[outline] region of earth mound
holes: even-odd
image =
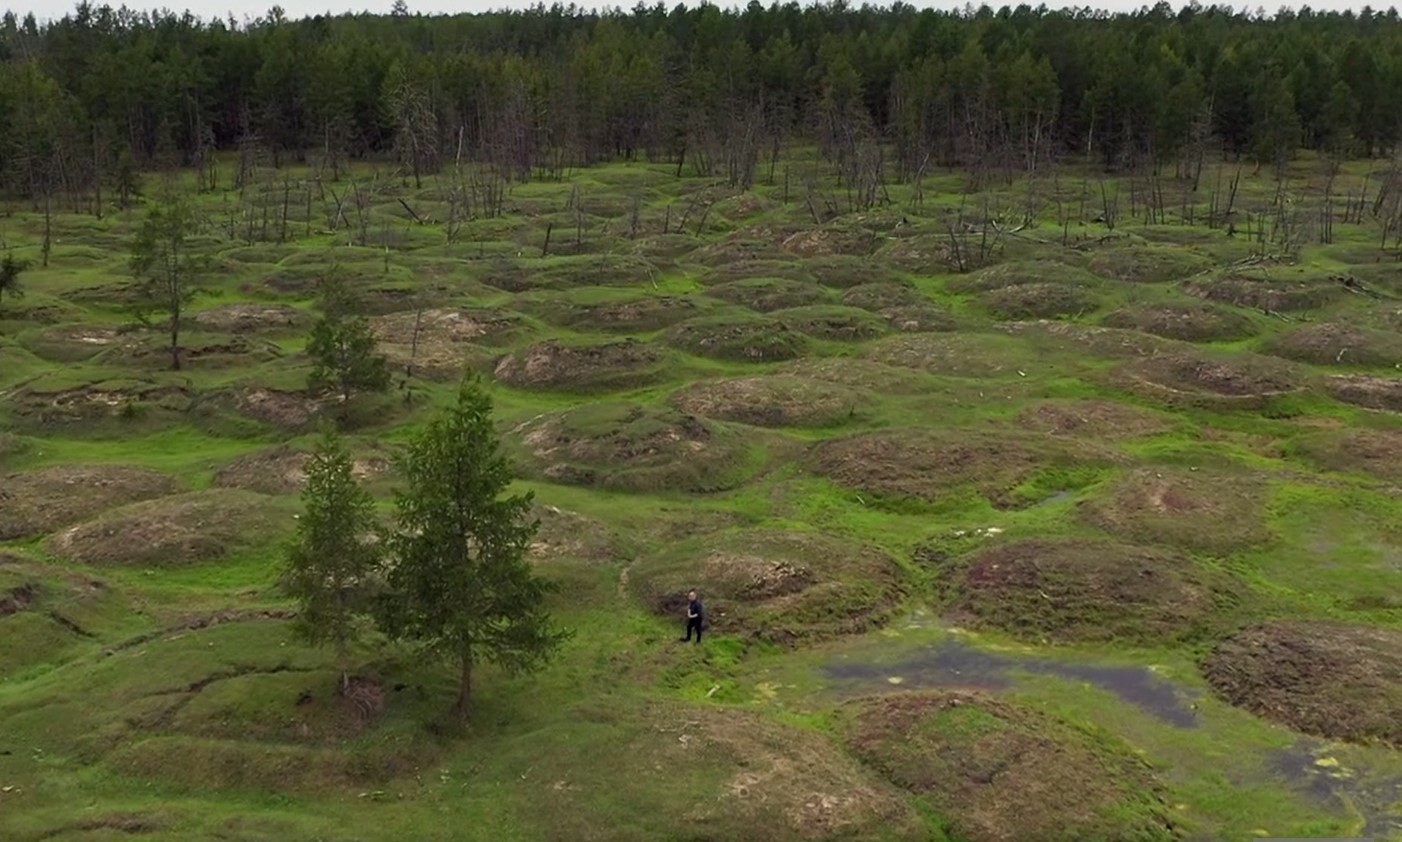
[[[60,373],[52,373],[28,382],[7,394],[13,421],[18,431],[48,433],[61,429],[87,428],[105,425],[118,426],[127,431],[168,426],[182,420],[193,406],[193,391],[186,386],[162,377],[103,377],[99,375],[88,381],[76,381]]]
[[[283,445],[239,456],[222,467],[214,474],[213,483],[216,487],[238,489],[272,495],[299,493],[306,485],[306,469],[311,462],[312,452]],[[362,483],[385,476],[393,469],[388,456],[376,454],[356,457],[352,463],[352,473]]]
[[[1078,317],[1099,308],[1099,300],[1094,294],[1082,288],[1058,283],[1030,283],[1006,287],[984,293],[978,299],[980,304],[997,318],[1007,321],[1062,317]]]
[[[1230,355],[1183,352],[1171,352],[1124,364],[1111,377],[1117,384],[1144,396],[1172,406],[1255,409],[1266,407],[1272,399],[1299,391],[1302,387],[1302,377],[1288,364],[1257,355],[1241,354]]]
[[[1166,545],[1213,555],[1225,555],[1269,542],[1273,537],[1265,522],[1269,486],[1260,478],[1199,469],[1144,468],[1132,471],[1111,484],[1103,497],[1082,504],[1079,512],[1084,522],[1140,545]]]
[[[930,378],[909,368],[863,359],[840,357],[824,357],[800,359],[785,363],[776,369],[778,374],[860,389],[869,389],[880,393],[905,395],[922,393],[932,389],[932,382]]]
[[[1336,301],[1343,295],[1340,285],[1322,280],[1271,280],[1237,276],[1216,280],[1204,280],[1191,282],[1184,288],[1189,294],[1208,300],[1272,312],[1299,312],[1322,308]]]
[[[955,333],[951,334],[925,334],[892,337],[874,342],[866,351],[867,358],[879,363],[922,371],[926,373],[971,378],[1014,376],[1036,362],[1036,354],[1024,343],[1013,337],[995,334]]]
[[[658,382],[677,372],[675,355],[657,344],[630,339],[590,344],[569,344],[556,340],[541,342],[500,358],[494,368],[494,376],[504,383],[521,388],[564,389],[572,391],[604,391],[638,387]]]
[[[890,695],[853,702],[844,711],[843,735],[856,756],[896,785],[924,797],[950,822],[953,838],[975,842],[1081,842],[1085,840],[1138,840],[1142,842],[1168,842],[1182,837],[1171,821],[1162,786],[1132,749],[1107,736],[1082,729],[1025,706],[979,693],[951,692]]]
[[[1402,412],[1402,377],[1381,377],[1358,375],[1333,375],[1324,379],[1324,389],[1330,396],[1339,401],[1370,409],[1397,412]]]
[[[708,623],[715,631],[787,646],[806,640],[863,632],[890,617],[901,597],[899,566],[881,551],[815,533],[761,529],[753,529],[706,536],[634,564],[629,580],[647,606],[663,617],[682,616],[690,589],[704,594]]]
[[[1030,540],[1000,545],[975,554],[972,558],[947,564],[952,596],[949,609],[962,624],[998,629],[1035,642],[1127,641],[1146,645],[1196,639],[1215,628],[1218,613],[1236,603],[1237,589],[1226,576],[1201,569],[1185,554],[1110,541],[1061,538]]]
[[[182,332],[179,351],[182,368],[216,368],[250,366],[283,357],[283,350],[274,342],[244,335],[206,334],[186,331]],[[132,337],[132,341],[113,344],[102,351],[97,358],[102,362],[119,366],[138,366],[150,369],[164,369],[170,366],[169,337],[148,333]]]
[[[1225,341],[1246,338],[1256,334],[1258,329],[1253,319],[1245,314],[1205,302],[1175,302],[1168,303],[1129,305],[1106,314],[1102,322],[1106,327],[1140,331],[1164,338],[1192,342]]]
[[[789,252],[808,258],[817,258],[839,256],[858,257],[870,254],[875,248],[878,242],[874,231],[863,228],[851,228],[830,224],[820,228],[806,228],[787,235],[780,240],[780,247]]]
[[[548,480],[576,485],[634,491],[675,491],[700,493],[727,490],[741,484],[757,469],[744,434],[675,409],[652,409],[626,401],[585,405],[563,412],[539,416],[516,427],[512,432],[527,468]]]
[[[72,648],[90,640],[95,633],[107,631],[103,627],[108,619],[119,615],[120,599],[104,582],[79,573],[32,561],[22,556],[0,551],[0,633],[7,644],[0,648],[0,679],[25,667],[58,661]]]
[[[1079,435],[1094,439],[1123,439],[1150,435],[1170,429],[1174,423],[1169,417],[1122,403],[1090,399],[1045,400],[1026,408],[1016,416],[1017,425],[1022,429],[1055,435]]]
[[[524,327],[524,320],[518,314],[500,310],[483,310],[473,311],[449,308],[395,313],[370,319],[372,330],[380,344],[378,350],[387,357],[393,370],[403,370],[412,364],[414,371],[434,379],[451,379],[457,377],[468,362],[480,362],[488,357],[478,346],[500,344],[516,336]]]
[[[1230,703],[1301,732],[1325,738],[1402,747],[1402,634],[1393,630],[1328,622],[1282,621],[1250,628],[1219,644],[1203,663],[1203,674],[1220,696]]]
[[[885,319],[892,328],[904,332],[951,331],[955,326],[955,321],[950,313],[908,285],[897,283],[871,283],[851,287],[842,295],[842,303],[847,306],[869,311]]]
[[[309,327],[314,318],[307,311],[283,304],[268,304],[236,303],[217,306],[192,314],[192,323],[206,330],[224,332],[296,332]]]
[[[1034,355],[1050,351],[1112,359],[1141,358],[1191,347],[1139,331],[1044,320],[1001,324],[997,327],[1007,334],[1024,338]]]
[[[766,427],[827,427],[841,425],[866,416],[873,399],[869,393],[839,385],[792,375],[777,374],[697,382],[674,393],[672,403],[683,411],[705,417]]]
[[[1097,274],[1110,279],[1141,283],[1159,283],[1184,279],[1211,269],[1213,265],[1211,258],[1181,246],[1169,246],[1153,244],[1145,244],[1111,248],[1098,251],[1091,259],[1090,269]]]
[[[863,257],[849,256],[831,256],[808,261],[806,266],[817,282],[825,286],[842,289],[846,289],[860,285],[897,283],[898,275],[881,263]]]
[[[219,402],[226,404],[236,412],[246,417],[288,432],[304,432],[310,430],[320,415],[325,402],[300,391],[295,391],[249,386],[228,391],[220,397]]]
[[[663,334],[664,340],[675,348],[704,357],[735,362],[776,362],[794,359],[801,356],[808,350],[809,337],[774,318],[766,316],[718,316],[690,320],[674,325]]]
[[[649,296],[608,298],[604,300],[572,300],[557,296],[540,302],[535,306],[544,319],[554,325],[592,332],[648,333],[703,314],[706,302],[695,297],[678,295]]]
[[[830,301],[830,293],[823,288],[815,285],[791,280],[764,278],[755,278],[721,284],[710,288],[705,294],[710,297],[741,306],[760,312],[769,312],[783,309],[822,304]]]
[[[1278,335],[1267,344],[1266,349],[1271,353],[1294,361],[1324,365],[1355,366],[1394,366],[1402,362],[1402,337],[1390,332],[1381,331],[1338,322],[1325,322],[1297,328]]]
[[[139,344],[140,337],[129,332],[124,332],[115,327],[78,324],[67,324],[48,327],[26,332],[19,337],[20,344],[39,358],[57,363],[68,363],[86,361],[110,349]]]
[[[852,307],[827,305],[791,308],[773,312],[771,316],[787,328],[820,340],[844,342],[863,341],[884,334],[887,328],[880,319],[865,310]]]
[[[174,479],[160,472],[142,467],[118,465],[95,465],[91,466],[58,466],[0,477],[0,541],[34,536],[93,517],[110,508],[175,493],[177,485]]]
[[[975,491],[1000,508],[1012,508],[1020,503],[1014,489],[1042,469],[1107,465],[1119,460],[1117,456],[1090,443],[1072,440],[955,430],[907,429],[865,433],[823,441],[809,451],[808,468],[840,485],[881,498],[935,503],[966,489]]]
[[[1402,431],[1385,429],[1353,429],[1345,431],[1322,431],[1304,435],[1291,443],[1291,449],[1324,470],[1363,473],[1391,482],[1402,482]]]
[[[565,559],[595,563],[605,563],[616,560],[624,551],[623,544],[610,528],[598,520],[554,506],[536,503],[531,515],[540,521],[540,528],[530,546],[530,556],[536,561],[548,561]]]
[[[946,289],[958,293],[988,292],[1026,285],[1042,286],[1055,285],[1079,287],[1094,287],[1103,285],[1102,281],[1084,270],[1060,262],[1048,260],[1011,261],[998,264],[968,275],[956,277],[947,282]]]
[[[109,510],[97,518],[60,531],[45,542],[48,552],[85,564],[178,566],[223,558],[236,551],[257,544],[273,542],[289,533],[294,521],[288,508],[275,498],[250,492],[221,489],[156,498]]]

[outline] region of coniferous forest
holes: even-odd
[[[655,6],[595,13],[564,6],[443,18],[414,15],[400,2],[390,14],[287,20],[278,6],[252,21],[203,21],[188,14],[134,12],[84,4],[47,26],[6,14],[0,39],[0,143],[6,192],[26,196],[85,193],[98,184],[121,186],[137,170],[206,165],[222,150],[237,150],[251,162],[310,161],[333,172],[359,158],[395,155],[416,174],[466,160],[493,164],[510,180],[560,177],[566,170],[620,157],[675,161],[679,168],[745,185],[793,142],[815,142],[853,176],[911,179],[935,166],[1025,172],[1067,156],[1112,170],[1199,171],[1205,153],[1277,165],[1301,147],[1340,157],[1386,155],[1402,131],[1402,34],[1396,11],[1351,13],[1287,12],[1269,16],[1193,5],[1176,12],[1164,2],[1131,15],[987,6],[955,12],[848,5]]]

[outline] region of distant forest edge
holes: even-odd
[[[1200,173],[1202,159],[1219,155],[1280,168],[1303,147],[1335,160],[1392,154],[1402,129],[1402,31],[1396,11],[1240,13],[1224,7],[1146,8],[1134,14],[980,7],[956,12],[848,5],[655,6],[595,13],[558,5],[514,12],[432,17],[410,14],[401,1],[390,14],[286,19],[280,7],[246,23],[82,5],[44,26],[7,12],[0,37],[0,190],[15,198],[118,192],[125,201],[136,171],[196,167],[204,187],[216,186],[215,153],[239,150],[238,180],[257,167],[303,161],[336,178],[355,159],[393,160],[411,177],[470,162],[488,165],[500,181],[560,177],[572,168],[620,158],[646,158],[746,188],[792,145],[816,146],[849,186],[916,180],[933,167],[962,168],[977,174],[1034,174],[1053,162],[1072,161],[1114,171]]]

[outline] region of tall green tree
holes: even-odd
[[[544,604],[552,585],[536,575],[524,557],[540,523],[530,516],[532,494],[506,495],[513,477],[493,427],[491,402],[475,373],[467,375],[461,383],[455,404],[434,420],[411,443],[401,465],[408,487],[397,495],[397,530],[390,544],[392,560],[387,579],[390,592],[382,604],[382,625],[391,636],[427,645],[428,650],[456,663],[461,675],[456,710],[464,720],[470,711],[474,667],[485,661],[517,674],[542,667],[569,635],[555,625]]]
[[[296,535],[286,550],[283,585],[297,601],[300,610],[294,628],[300,637],[315,646],[331,646],[335,651],[342,693],[348,685],[350,648],[358,636],[371,584],[381,562],[380,543],[374,516],[374,501],[355,479],[351,457],[333,430],[327,430],[312,456],[302,497],[304,511],[299,520]]]
[[[170,194],[160,200],[149,210],[131,246],[130,267],[136,281],[132,312],[143,324],[151,325],[157,315],[166,317],[172,370],[181,370],[179,339],[186,307],[197,296],[206,290],[198,284],[211,265],[207,258],[192,251],[188,240],[199,231],[199,218],[193,208],[183,196]]]
[[[7,253],[0,261],[0,300],[7,294],[12,298],[22,297],[23,293],[19,283],[20,275],[29,268],[28,261],[18,260],[11,254]]]
[[[322,307],[323,315],[313,327],[306,348],[313,364],[308,380],[308,389],[314,393],[338,392],[346,402],[355,391],[382,392],[389,388],[390,380],[386,358],[377,353],[377,343],[369,323],[361,313],[359,301],[347,290],[343,281],[333,274],[323,282]]]

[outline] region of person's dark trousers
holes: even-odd
[[[695,639],[696,643],[701,643],[702,623],[700,618],[688,618],[686,629],[686,640],[690,641],[693,629],[695,630],[696,637]]]

